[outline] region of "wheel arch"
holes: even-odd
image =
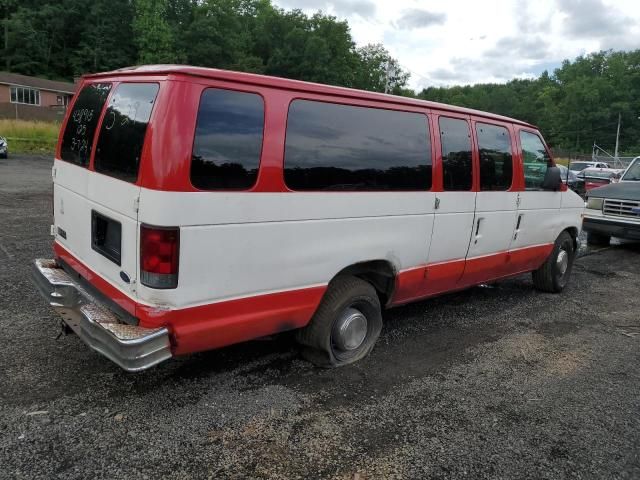
[[[578,250],[578,241],[579,231],[577,227],[573,226],[564,229],[561,233],[565,232],[569,233],[573,240],[574,248],[574,252]]]
[[[384,306],[388,305],[392,298],[395,290],[397,270],[395,266],[388,260],[377,259],[358,262],[350,265],[342,269],[333,277],[331,281],[342,276],[354,276],[370,283],[375,289],[380,300],[380,304]]]

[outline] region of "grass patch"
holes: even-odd
[[[32,121],[5,119],[0,119],[0,136],[4,137],[8,140],[9,153],[30,153],[53,154],[56,146],[60,127],[60,123],[37,121]]]

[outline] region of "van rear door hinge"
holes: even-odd
[[[434,209],[437,210],[439,209],[440,205],[440,200],[437,196],[435,199]]]
[[[138,197],[136,197],[133,202],[133,207],[135,212],[138,213],[139,211],[140,198]]]

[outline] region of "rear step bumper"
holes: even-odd
[[[125,370],[131,372],[144,370],[172,357],[168,330],[164,328],[144,328],[123,323],[108,309],[99,303],[67,274],[53,259],[36,259],[33,264],[33,278],[42,295],[61,316],[66,324],[86,343],[93,349],[107,357]]]

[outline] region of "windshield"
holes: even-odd
[[[569,165],[569,169],[573,171],[578,172],[583,170],[591,166],[591,164],[587,162],[574,162]]]
[[[625,173],[621,180],[626,181],[640,181],[640,160],[638,160],[633,163]]]

